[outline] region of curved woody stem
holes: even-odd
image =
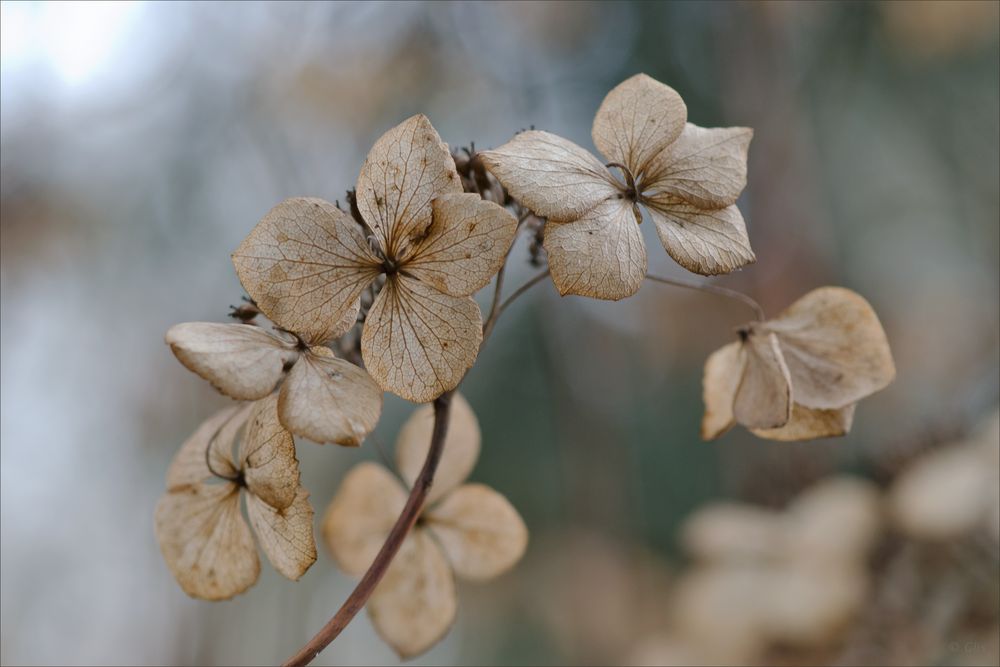
[[[483,340],[480,347],[480,353],[493,329],[498,318],[513,301],[549,275],[549,271],[546,270],[541,273],[536,275],[516,290],[504,301],[500,302],[500,288],[502,284],[502,273],[498,275],[498,282],[489,314],[483,328]]]
[[[447,392],[434,401],[434,422],[430,447],[422,469],[411,490],[405,506],[371,565],[355,588],[336,613],[313,638],[284,663],[282,667],[300,667],[308,664],[327,646],[336,638],[364,606],[389,567],[407,535],[419,516],[429,491],[443,451],[450,410],[452,392]]]

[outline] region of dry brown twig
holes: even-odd
[[[450,410],[452,392],[447,392],[434,400],[434,425],[430,448],[422,469],[411,490],[404,508],[371,566],[336,613],[319,632],[291,657],[283,663],[284,667],[300,667],[308,664],[341,633],[366,603],[388,568],[420,514],[433,482],[434,476],[443,451]]]

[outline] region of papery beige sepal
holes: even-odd
[[[404,541],[396,557],[375,589],[368,602],[368,613],[378,634],[404,659],[416,656],[426,651],[445,635],[454,621],[457,609],[457,597],[452,570],[441,549],[424,529],[415,529]]]
[[[220,484],[201,484],[187,487],[165,495],[160,500],[155,511],[155,531],[164,559],[180,586],[189,596],[209,600],[227,599],[245,591],[257,581],[260,565],[250,529],[239,510],[239,487],[229,482]]]
[[[167,475],[167,489],[171,490],[200,483],[217,475],[232,478],[236,476],[237,471],[233,461],[233,448],[238,434],[249,416],[252,404],[229,406],[219,411],[203,422],[183,444],[169,467]]]
[[[624,81],[609,92],[596,113],[592,128],[592,138],[599,151],[610,161],[625,164],[637,178],[646,168],[650,160],[680,136],[687,118],[687,108],[679,94],[672,88],[644,74],[637,74]]]
[[[705,408],[701,426],[701,437],[705,440],[715,439],[730,429],[735,422],[733,407],[737,390],[741,381],[745,364],[745,355],[741,342],[733,342],[721,348],[710,355],[705,364],[703,378],[703,397]]]
[[[646,251],[640,230],[635,205],[624,199],[611,198],[599,204],[578,220],[565,223],[549,221],[544,230],[544,244],[549,260],[549,269],[554,283],[561,295],[571,294],[609,300],[619,300],[633,295],[638,291],[645,276],[647,265]]]
[[[507,499],[492,489],[481,484],[467,484],[457,488],[440,502],[426,512],[426,526],[442,546],[457,576],[467,580],[484,581],[497,576],[510,568],[523,556],[528,540],[528,532],[523,520]]]
[[[247,494],[247,510],[250,521],[261,547],[276,570],[290,580],[298,580],[316,560],[317,552],[312,525],[314,512],[308,499],[310,494],[303,488],[299,487],[292,503],[286,507],[278,509],[254,494]]]
[[[443,293],[458,297],[471,295],[489,283],[503,263],[514,237],[518,222],[506,209],[475,194],[445,194],[433,201],[433,220],[424,238],[414,247],[412,259],[406,262],[407,273]]]
[[[619,190],[614,179],[603,164],[587,151],[572,142],[548,132],[533,130],[520,133],[504,145],[478,154],[490,170],[504,185],[514,198],[540,216],[561,221],[575,220],[606,199],[616,196]]]
[[[186,367],[208,381],[223,394],[239,400],[256,400],[270,394],[280,381],[287,366],[295,362],[298,353],[293,342],[281,339],[256,326],[231,323],[189,322],[171,326],[166,335],[166,340],[177,359]]]
[[[425,236],[432,219],[431,201],[443,195],[462,192],[461,182],[448,148],[424,114],[418,114],[401,123],[381,136],[369,152],[359,174],[356,191],[358,209],[378,240],[384,252],[391,257],[402,258],[410,255],[410,248]]]
[[[279,394],[278,413],[283,424],[292,432],[318,443],[334,443],[345,446],[359,446],[364,439],[376,426],[381,413],[383,398],[382,391],[365,370],[345,360],[339,359],[328,348],[316,346],[305,352],[290,372]]]
[[[349,574],[361,575],[371,564],[405,505],[407,494],[400,482],[385,468],[375,463],[365,462],[354,467],[342,481],[322,520],[322,531],[326,545],[340,568]]]
[[[843,408],[826,410],[806,408],[798,403],[794,403],[791,417],[786,425],[772,429],[752,429],[753,433],[759,437],[772,440],[783,441],[799,441],[842,436],[848,433],[852,425],[856,404],[851,404]]]
[[[853,291],[838,287],[821,287],[806,294],[765,325],[765,329],[778,335],[795,391],[795,401],[806,407],[820,409],[834,409],[844,407],[887,386],[895,378],[895,368],[886,335],[875,312],[865,299]]]
[[[774,334],[756,335],[751,333],[745,345],[746,360],[743,374],[734,399],[733,413],[737,421],[748,428],[774,428],[782,426],[788,422],[792,409],[792,388],[787,367],[783,359],[777,338]]]
[[[380,261],[371,251],[361,226],[346,213],[328,202],[314,198],[293,198],[280,203],[263,218],[231,256],[241,282],[262,312],[280,327],[298,334],[312,344],[324,343],[343,332],[345,318],[358,301],[360,294],[377,275]]]
[[[646,204],[663,247],[671,257],[687,270],[703,275],[715,275],[728,273],[757,261],[750,245],[745,223],[736,205],[718,209],[703,209],[666,195],[657,195],[648,199]]]
[[[239,460],[243,478],[249,493],[258,497],[276,509],[284,509],[294,501],[299,485],[299,469],[293,437],[280,423],[277,412],[277,397],[273,395],[254,404],[246,429],[240,444]]]
[[[753,135],[753,129],[741,127],[717,128],[704,128],[688,123],[677,140],[654,157],[644,180],[646,190],[667,194],[706,209],[723,208],[734,204],[746,185],[748,148]]]
[[[442,453],[427,500],[428,507],[463,483],[472,471],[478,459],[481,445],[481,432],[475,413],[464,397],[458,392],[451,397],[449,420]],[[434,420],[433,404],[426,404],[416,409],[402,426],[396,441],[396,464],[401,476],[407,484],[412,486],[424,465],[431,442]]]
[[[475,361],[482,338],[482,317],[478,305],[469,297],[454,297],[440,292],[425,283],[403,275],[389,277],[369,312],[362,338],[362,352],[368,372],[382,388],[414,402],[428,402],[445,392],[455,388]]]

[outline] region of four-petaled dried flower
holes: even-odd
[[[516,220],[503,207],[464,192],[450,152],[426,117],[418,114],[389,131],[376,142],[362,167],[356,187],[357,207],[371,233],[367,239],[360,225],[346,213],[322,199],[290,198],[270,211],[233,254],[234,265],[245,288],[263,312],[278,325],[313,340],[331,339],[339,320],[356,305],[362,292],[383,273],[386,280],[366,317],[362,339],[362,353],[367,370],[382,388],[415,402],[426,402],[455,387],[475,360],[482,337],[482,316],[471,295],[487,284],[502,265],[516,230]]]
[[[166,340],[177,358],[189,369],[207,380],[223,394],[239,400],[256,400],[266,397],[282,382],[278,396],[277,411],[282,425],[291,432],[319,443],[331,442],[347,446],[358,446],[378,422],[382,406],[382,392],[363,369],[335,356],[330,349],[311,340],[295,339],[291,336],[275,335],[251,325],[196,322],[174,325],[167,333]],[[339,325],[330,330],[335,335],[341,335],[354,325],[358,310],[354,308],[346,313]]]
[[[888,385],[895,377],[895,368],[887,339],[876,314],[868,302],[859,295],[844,288],[824,287],[809,292],[774,319],[747,324],[739,330],[741,340],[727,345],[710,355],[705,365],[703,383],[705,410],[702,425],[702,437],[709,440],[717,437],[739,422],[760,437],[778,440],[800,440],[845,435],[850,429],[856,402]]]
[[[317,558],[312,526],[313,510],[308,500],[309,494],[299,483],[299,472],[292,435],[282,428],[277,417],[277,398],[272,396],[254,403],[225,409],[204,422],[178,452],[167,474],[167,492],[160,500],[155,511],[155,530],[165,561],[184,591],[194,597],[210,600],[228,599],[248,589],[258,578],[260,567],[252,532],[240,510],[241,490],[245,492],[247,513],[257,539],[274,568],[291,580],[297,580]],[[247,424],[234,462],[233,447],[242,425]]]
[[[482,484],[462,484],[475,465],[480,445],[480,432],[474,413],[461,396],[455,395],[441,462],[424,511],[368,602],[368,611],[379,634],[404,658],[424,652],[445,635],[454,620],[457,604],[454,576],[480,582],[494,577],[516,564],[527,546],[527,530],[520,516],[504,497]],[[323,519],[324,538],[340,568],[351,574],[361,574],[369,567],[407,500],[407,488],[383,466],[364,462],[353,469],[344,480]],[[429,447],[433,418],[430,405],[419,408],[403,427],[397,442],[397,465],[403,479],[410,485],[417,477]]]
[[[591,134],[597,148],[610,162],[606,167],[580,146],[543,130],[522,132],[498,149],[479,153],[484,163],[513,196],[537,215],[549,218],[543,235],[550,271],[560,293],[616,300],[636,294],[645,276],[647,263],[645,246],[637,223],[643,221],[639,205],[645,207],[668,254],[688,270],[705,275],[727,273],[754,261],[743,218],[735,203],[746,183],[746,159],[753,130],[741,127],[705,129],[686,122],[687,108],[675,90],[640,73],[620,84],[607,95],[595,117]],[[621,168],[626,178],[624,183],[613,177],[609,167]]]

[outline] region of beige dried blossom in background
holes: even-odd
[[[540,131],[522,132],[501,147],[480,153],[484,163],[513,196],[536,214],[548,219],[543,236],[553,281],[561,293],[616,300],[636,294],[645,276],[647,263],[645,246],[638,225],[644,219],[639,207],[645,207],[667,252],[687,270],[706,275],[728,273],[754,261],[743,218],[735,203],[746,184],[747,152],[753,131],[748,128],[703,128],[687,123],[687,108],[675,90],[641,73],[616,86],[606,97],[595,116],[592,131],[594,143],[609,163],[605,166],[586,150],[552,133]],[[624,183],[612,176],[611,167],[624,171]]]
[[[521,558],[527,546],[528,532],[521,517],[503,496],[483,484],[463,483],[476,463],[480,446],[480,430],[474,413],[462,396],[455,394],[437,479],[420,518],[368,602],[368,612],[379,635],[404,659],[424,652],[443,637],[454,621],[458,603],[454,577],[477,582],[489,580],[509,569]],[[404,425],[397,440],[396,459],[401,480],[376,463],[362,463],[349,472],[323,517],[322,529],[326,544],[340,568],[350,574],[361,575],[370,565],[407,500],[407,486],[417,477],[429,447],[433,416],[429,404],[418,408]]]
[[[915,539],[945,544],[981,529],[1000,547],[1000,411],[987,418],[969,438],[937,448],[921,456],[895,481],[888,498],[889,513],[900,531]]]
[[[723,502],[706,505],[689,517],[682,530],[682,542],[694,564],[680,575],[667,596],[672,618],[660,632],[636,644],[627,664],[652,665],[732,665],[767,664],[768,651],[778,648],[802,652],[823,651],[841,641],[863,608],[870,585],[867,561],[878,540],[882,524],[879,492],[873,484],[855,477],[829,477],[805,491],[781,512],[742,503]]]
[[[228,599],[248,589],[257,581],[260,569],[254,535],[275,569],[288,578],[296,581],[317,559],[312,525],[313,513],[308,492],[299,484],[299,469],[292,435],[279,424],[277,413],[277,396],[271,396],[254,403],[226,408],[205,421],[180,449],[167,474],[167,492],[157,505],[155,516],[156,535],[166,563],[185,592],[194,597],[210,600]],[[240,496],[245,497],[249,526],[240,511]],[[233,448],[239,438],[238,453],[234,460]]]

